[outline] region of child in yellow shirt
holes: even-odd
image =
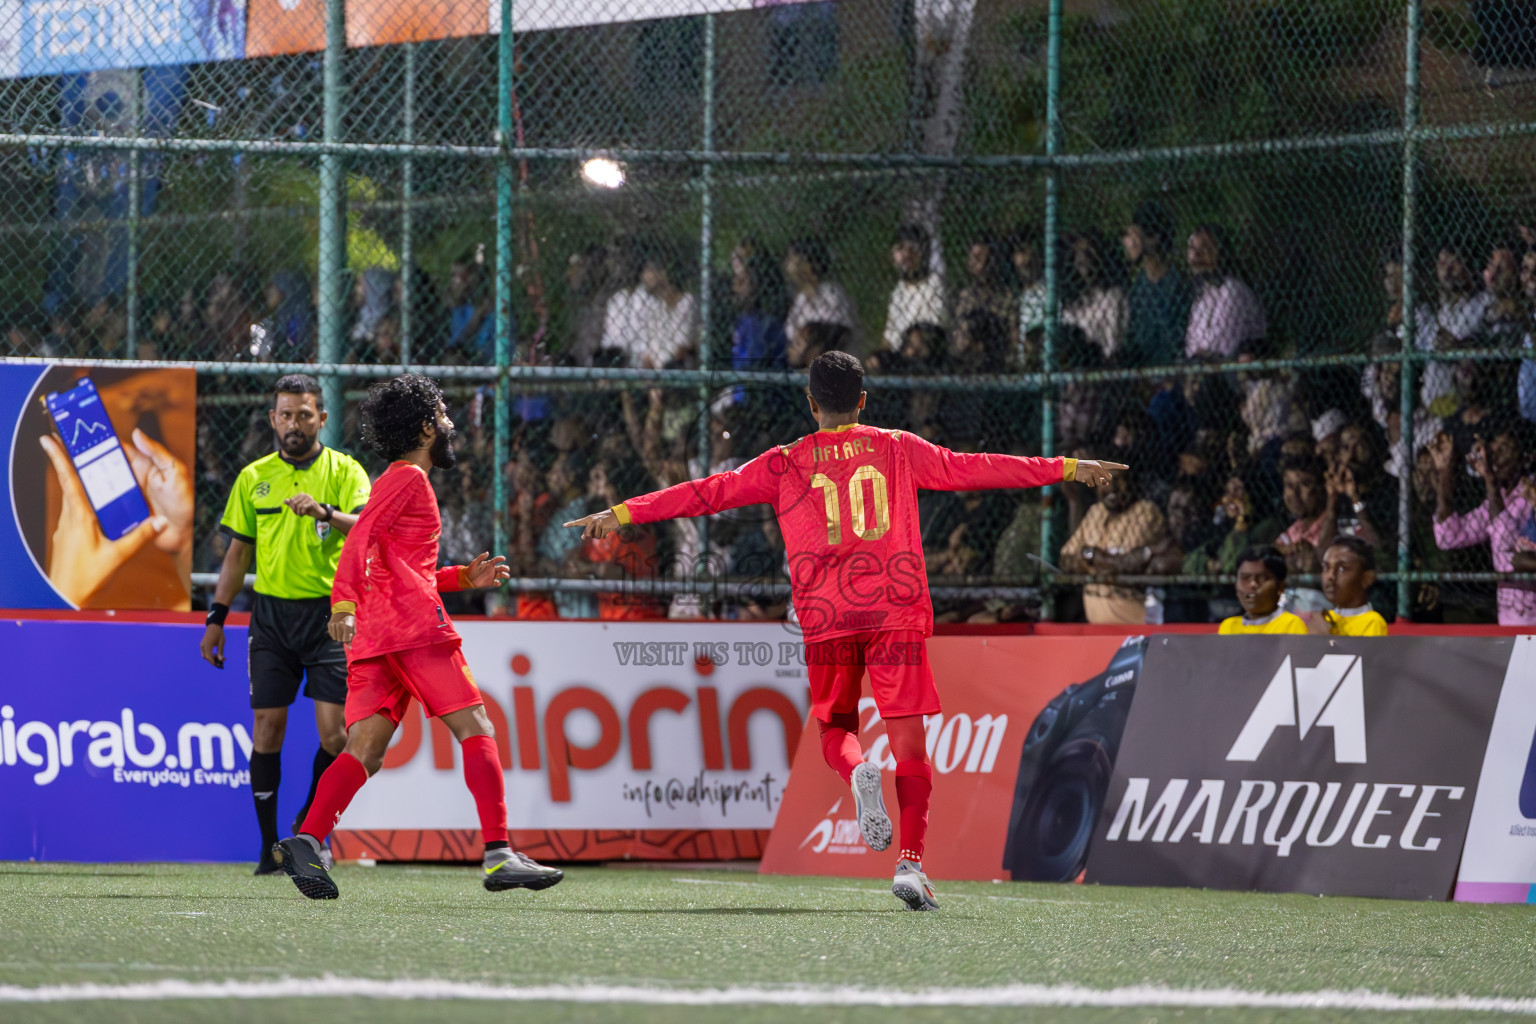
[[[1308,631],[1313,634],[1355,637],[1383,637],[1388,635],[1388,625],[1384,617],[1372,609],[1366,596],[1376,579],[1375,551],[1369,543],[1355,536],[1339,536],[1325,550],[1322,562],[1322,588],[1325,596],[1334,606],[1334,610],[1308,614]]]
[[[1300,617],[1279,609],[1279,600],[1288,571],[1285,557],[1273,546],[1249,547],[1241,554],[1237,568],[1236,594],[1244,610],[1243,615],[1230,617],[1222,622],[1219,631],[1220,635],[1307,634],[1307,625]]]

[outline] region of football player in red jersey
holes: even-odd
[[[933,780],[922,717],[942,710],[923,643],[933,626],[918,516],[917,490],[969,490],[1042,486],[1073,479],[1092,487],[1107,484],[1121,464],[1083,460],[954,453],[910,433],[861,425],[857,419],[866,402],[861,364],[849,354],[834,350],[817,358],[810,367],[808,399],[819,430],[789,445],[774,448],[736,469],[634,498],[566,525],[584,527],[584,536],[600,538],[626,525],[708,514],[755,503],[772,504],[786,544],[794,608],[804,637],[813,716],[818,720],[824,757],[853,790],[861,832],[867,844],[877,852],[890,846],[893,828],[882,801],[880,767],[864,760],[858,740],[858,703],[866,670],[895,762],[895,784],[900,812],[900,842],[893,892],[912,910],[938,909],[921,861]]]
[[[319,862],[318,849],[358,790],[381,766],[392,735],[415,697],[430,716],[439,717],[461,745],[464,778],[477,806],[484,842],[484,885],[488,890],[543,889],[558,883],[564,875],[509,848],[503,770],[482,700],[460,648],[460,638],[443,610],[439,593],[496,586],[511,576],[503,557],[483,553],[466,565],[436,569],[441,520],[427,470],[454,465],[453,429],[436,383],[422,376],[407,374],[373,385],[361,408],[364,440],[391,465],[376,481],[369,503],[349,533],[336,572],[332,593],[331,637],[347,645],[346,747],[323,775],[298,835],[280,841],[273,852],[302,893],[312,899],[336,899],[338,888]]]

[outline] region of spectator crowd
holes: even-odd
[[[1314,579],[1337,537],[1359,538],[1384,572],[1395,569],[1404,528],[1414,569],[1427,573],[1536,571],[1536,434],[1536,233],[1522,227],[1479,247],[1441,243],[1411,319],[1401,306],[1403,265],[1392,249],[1373,270],[1383,282],[1373,328],[1362,337],[1337,339],[1336,353],[1370,353],[1386,361],[1271,368],[1296,349],[1269,328],[1263,282],[1251,279],[1221,224],[1197,224],[1181,234],[1165,206],[1149,201],[1135,208],[1119,235],[1084,229],[1059,239],[1056,366],[1069,370],[1134,370],[1115,379],[1076,378],[1052,391],[1055,452],[1132,465],[1103,495],[1067,483],[1060,503],[1021,491],[923,495],[921,532],[934,581],[987,582],[1025,593],[1045,566],[1092,579],[1054,611],[1093,622],[1218,621],[1240,611],[1230,588],[1123,578],[1234,575],[1245,550],[1272,545],[1287,565],[1282,609],[1304,615],[1331,607]],[[1040,451],[1039,391],[966,388],[956,377],[1040,371],[1048,309],[1042,239],[1030,229],[965,238],[954,275],[928,228],[902,223],[890,235],[888,303],[879,311],[858,308],[825,239],[804,235],[778,247],[741,238],[711,289],[711,323],[701,323],[700,275],[677,247],[629,235],[570,254],[553,316],[517,347],[517,361],[582,366],[796,371],[828,349],[852,351],[866,362],[871,395],[866,421],[910,431],[959,451]],[[504,474],[513,572],[528,577],[783,579],[783,542],[764,508],[583,541],[559,524],[637,493],[730,468],[811,428],[800,390],[786,373],[783,384],[732,386],[702,402],[695,387],[586,389],[515,396],[513,458],[498,467],[491,458],[489,389],[451,388],[462,449],[458,468],[437,475],[445,560],[465,560],[490,543],[493,473]],[[85,308],[17,309],[3,326],[4,355],[299,362],[315,359],[316,326],[312,283],[304,272],[278,272],[257,289],[243,275],[221,272],[175,296],[150,297],[131,353],[124,302],[109,296]],[[436,282],[416,267],[358,273],[348,307],[346,362],[398,364],[409,325],[412,364],[492,364],[495,316],[485,266],[469,253]],[[505,612],[528,617],[781,616],[791,613],[772,587],[719,599],[615,591],[512,594]],[[1536,624],[1536,585],[1511,579],[1493,584],[1417,583],[1412,589],[1415,619]],[[238,424],[244,440],[231,444],[227,407],[205,408],[199,438],[202,514],[216,518],[224,488],[243,463],[271,449],[263,411]],[[1038,599],[991,597],[936,601],[940,621],[1009,621],[1041,615]],[[1400,355],[1410,319],[1412,347],[1426,354],[1405,410]],[[1396,611],[1395,585],[1377,582],[1370,598],[1390,618]],[[881,387],[881,376],[939,376],[931,387]],[[207,520],[200,569],[217,566],[219,539]]]

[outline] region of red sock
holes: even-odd
[[[834,713],[830,722],[818,722],[823,753],[827,764],[837,772],[846,784],[850,782],[852,772],[863,759],[863,753],[857,737],[858,725],[858,712]]]
[[[922,858],[932,789],[932,767],[927,761],[898,761],[895,772],[895,785],[900,813],[900,841],[899,858],[920,863]]]
[[[506,842],[508,838],[504,777],[494,739],[486,734],[466,738],[461,745],[464,779],[475,801],[480,820],[484,842]]]
[[[362,763],[346,751],[339,755],[321,776],[316,787],[314,796],[300,829],[301,832],[323,842],[335,826],[339,818],[369,777]]]
[[[900,839],[899,858],[920,862],[923,852],[932,788],[932,770],[929,762],[922,716],[904,716],[886,719],[886,725],[890,751],[896,762],[895,785],[900,813]]]

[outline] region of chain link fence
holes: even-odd
[[[369,379],[411,365],[442,378],[463,437],[459,468],[438,478],[446,561],[494,547],[510,556],[521,584],[486,610],[526,616],[785,615],[782,539],[762,509],[640,530],[611,545],[584,544],[557,524],[634,494],[729,467],[810,429],[800,372],[819,351],[844,348],[867,361],[871,421],[962,450],[1113,458],[1135,467],[1121,493],[1099,502],[1081,487],[923,497],[923,537],[940,620],[1209,621],[1237,611],[1230,581],[1244,547],[1275,542],[1288,556],[1293,607],[1320,608],[1319,557],[1333,536],[1355,534],[1377,550],[1379,610],[1431,621],[1536,621],[1536,526],[1531,525],[1536,363],[1528,351],[1536,302],[1536,6],[1524,0],[1321,0],[1317,3],[913,0],[754,4],[741,0],[438,0],[53,0],[0,5],[0,354],[10,359],[192,361],[199,367],[198,572],[216,573],[222,553],[215,525],[236,471],[271,448],[267,389],[280,371],[308,367],[327,383],[328,443],[356,447],[355,405]]]

